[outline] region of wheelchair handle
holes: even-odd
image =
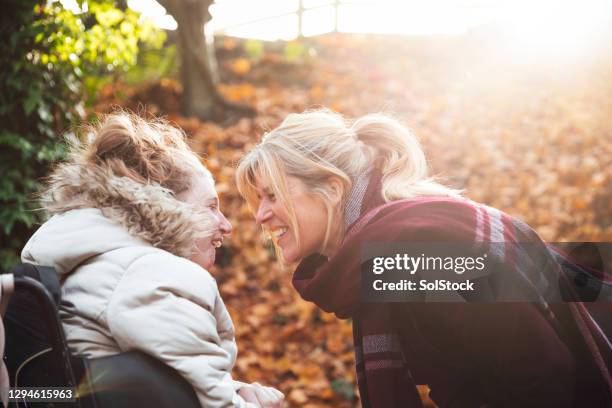
[[[0,315],[4,316],[7,308],[10,297],[13,293],[15,289],[14,275],[10,273],[0,275]]]
[[[62,324],[57,313],[57,305],[49,292],[42,283],[32,278],[25,276],[12,276],[14,284],[14,290],[22,290],[32,294],[41,305],[45,315],[44,320],[47,324],[47,329],[49,333],[50,342],[53,349],[60,353],[64,364],[64,370],[67,378],[70,383],[68,386],[76,387],[77,386],[70,360],[70,356],[67,351],[66,340],[62,328]]]

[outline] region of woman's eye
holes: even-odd
[[[276,198],[274,194],[269,194],[268,197],[269,200],[273,202],[277,199]]]

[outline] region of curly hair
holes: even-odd
[[[176,197],[190,189],[195,175],[213,178],[199,158],[189,147],[181,130],[160,119],[149,120],[128,112],[120,111],[102,117],[97,124],[85,127],[86,141],[75,138],[69,139],[69,153],[67,161],[59,164],[46,179],[46,187],[42,194],[43,209],[50,215],[80,208],[99,208],[105,216],[122,224],[132,234],[155,246],[180,256],[188,257],[191,253],[196,239],[211,234],[213,221],[210,214],[199,211]]]

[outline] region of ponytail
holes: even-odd
[[[417,139],[407,128],[391,117],[381,114],[370,114],[360,118],[354,122],[351,128],[359,141],[363,142],[365,148],[368,152],[371,166],[379,169],[383,173],[382,188],[382,195],[386,202],[412,197],[427,195],[459,196],[460,192],[436,182],[428,176],[428,167],[425,155]]]

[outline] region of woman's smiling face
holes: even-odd
[[[215,262],[216,249],[221,246],[225,235],[231,233],[232,226],[220,210],[220,205],[219,200],[212,177],[208,174],[199,174],[194,176],[191,189],[178,198],[198,208],[212,213],[213,225],[213,234],[207,237],[203,237],[196,240],[196,249],[189,259],[201,266],[205,269],[209,269]]]
[[[282,256],[285,262],[290,263],[297,262],[314,253],[322,253],[326,255],[327,249],[323,247],[328,222],[327,209],[322,199],[311,193],[300,179],[292,176],[285,176],[288,196],[293,207],[297,224],[297,232],[293,227],[286,209],[275,195],[269,183],[262,177],[256,178],[256,191],[259,203],[256,214],[257,223],[263,225],[270,233],[277,246],[282,252]]]

